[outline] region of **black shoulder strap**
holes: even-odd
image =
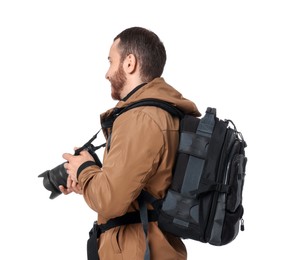
[[[140,211],[140,220],[135,223],[140,222],[142,223],[144,232],[146,239],[146,249],[144,259],[146,260],[150,260],[150,250],[148,240],[148,221],[157,221],[157,213],[160,206],[161,200],[156,199],[149,193],[142,190],[138,200]],[[169,113],[173,116],[182,119],[185,114],[179,108],[172,104],[168,102],[159,99],[155,99],[145,99],[132,103],[126,107],[120,108],[116,108],[110,116],[101,123],[102,128],[111,128],[116,118],[123,113],[131,109],[142,106],[153,106],[161,108]],[[93,228],[90,232],[90,238],[88,241],[88,259],[98,259],[96,242],[97,240],[97,231]],[[148,212],[146,202],[148,202],[154,206],[154,211],[152,211],[156,217],[152,219],[152,217],[148,216]],[[127,224],[127,217],[129,213],[121,217],[125,217],[124,222],[120,224]],[[89,144],[96,138],[97,134],[87,143]],[[101,145],[105,146],[106,144]]]
[[[121,108],[116,108],[111,115],[106,120],[102,122],[102,128],[108,128],[112,127],[113,123],[118,116],[131,109],[142,106],[153,106],[158,107],[163,109],[169,113],[173,116],[182,119],[184,115],[184,112],[182,111],[176,106],[170,103],[163,100],[151,98],[147,98],[149,99],[145,99],[132,103],[125,107]]]
[[[178,117],[181,119],[184,115],[184,113],[176,106],[170,103],[163,100],[157,99],[151,98],[153,99],[147,98],[149,99],[144,99],[137,102],[131,104],[124,108],[122,112],[121,113],[125,112],[130,109],[141,106],[155,106],[163,109],[168,112],[173,116]]]

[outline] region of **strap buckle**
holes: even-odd
[[[93,226],[89,232],[89,237],[92,237],[92,235],[96,234],[96,237],[98,237],[98,231],[100,231],[100,227],[99,229],[98,226],[97,221],[94,221]]]

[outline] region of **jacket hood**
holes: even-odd
[[[119,101],[116,106],[116,108],[122,108],[132,103],[146,99],[154,98],[155,99],[159,99],[170,103],[178,108],[186,114],[193,115],[198,117],[202,114],[198,110],[195,103],[183,97],[182,94],[170,85],[166,83],[164,79],[162,77],[156,78],[152,81],[148,83],[143,86],[130,96],[127,100],[123,101]],[[111,114],[114,109],[110,109],[101,115],[101,119],[105,118]]]

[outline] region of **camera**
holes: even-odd
[[[61,193],[59,186],[62,185],[66,188],[68,175],[65,168],[63,167],[65,162],[61,164],[50,170],[48,170],[37,176],[39,177],[43,177],[43,184],[46,189],[50,191],[51,191],[50,197],[48,198],[53,199],[60,195]],[[92,156],[95,161],[96,164],[100,167],[102,167],[102,164],[100,160],[95,152],[98,149],[105,146],[105,144],[96,147],[92,144],[93,140],[97,137],[98,131],[88,142],[81,147],[75,151],[74,155],[79,155],[82,150],[87,150]]]

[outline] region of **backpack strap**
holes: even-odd
[[[115,108],[111,115],[101,122],[101,125],[103,129],[112,128],[114,122],[117,118],[119,116],[123,113],[131,109],[142,106],[153,106],[158,107],[166,111],[172,115],[172,116],[177,117],[181,120],[184,116],[184,112],[174,105],[166,101],[158,99],[150,98],[146,99],[145,99],[132,103],[125,107],[119,108]],[[108,138],[106,147],[109,152],[112,132],[111,132],[109,137]]]
[[[159,200],[154,197],[149,193],[143,190],[142,190],[137,200],[138,200],[140,211],[138,212],[129,212],[124,215],[110,220],[105,224],[98,225],[95,221],[92,228],[89,233],[89,239],[87,243],[88,260],[98,260],[97,238],[104,232],[108,230],[117,226],[139,223],[142,223],[145,236],[146,240],[146,248],[144,260],[150,260],[150,250],[148,240],[148,223],[154,221],[158,221],[158,211],[161,205],[161,200]],[[102,122],[101,121],[101,125],[103,129],[112,128],[114,122],[118,116],[127,111],[134,108],[142,106],[153,106],[158,107],[163,109],[169,113],[173,116],[181,119],[184,117],[184,113],[178,108],[172,104],[168,102],[162,100],[156,99],[144,99],[134,103],[122,108],[115,108],[111,115]],[[146,203],[150,203],[154,208],[154,210],[148,210],[146,204]],[[108,150],[110,145],[109,143],[110,137],[109,138],[107,148]],[[103,144],[103,146],[107,144]]]
[[[149,222],[148,215],[151,210],[148,210],[147,207],[146,203],[150,203],[154,208],[153,213],[154,211],[157,217],[156,222],[158,219],[158,215],[162,200],[157,199],[154,197],[148,192],[144,190],[143,189],[138,197],[138,201],[140,210],[140,219],[142,223],[146,241],[146,249],[145,253],[144,260],[150,260],[150,249],[148,239],[148,220]]]
[[[122,216],[111,219],[107,222],[108,223],[98,225],[96,221],[94,223],[92,228],[89,233],[89,238],[87,242],[87,248],[88,260],[98,260],[98,251],[97,238],[99,238],[101,234],[109,230],[109,229],[124,225],[141,223],[141,217],[140,212],[136,211],[134,212],[129,212]],[[149,210],[147,213],[147,220],[148,222],[152,222],[157,221],[158,217],[158,216],[155,210]]]
[[[181,193],[188,193],[192,192],[198,188],[205,163],[205,158],[207,157],[208,145],[201,153],[201,158],[194,156],[190,155],[182,185],[181,189]],[[210,139],[214,129],[216,114],[216,109],[208,107],[205,115],[200,121],[196,131],[196,137],[201,136],[207,139]],[[184,147],[184,143],[189,144],[187,141],[187,135],[181,134],[180,147]],[[195,144],[195,139],[191,143]],[[194,148],[197,149],[197,147]]]
[[[107,118],[101,123],[103,129],[110,128],[111,128],[114,122],[118,116],[119,116],[123,113],[131,109],[142,106],[153,106],[161,108],[165,110],[171,114],[173,116],[177,117],[181,119],[183,118],[184,114],[179,108],[172,104],[163,100],[151,98],[147,98],[149,99],[145,99],[132,103],[125,107],[119,108],[115,108],[111,115]]]

